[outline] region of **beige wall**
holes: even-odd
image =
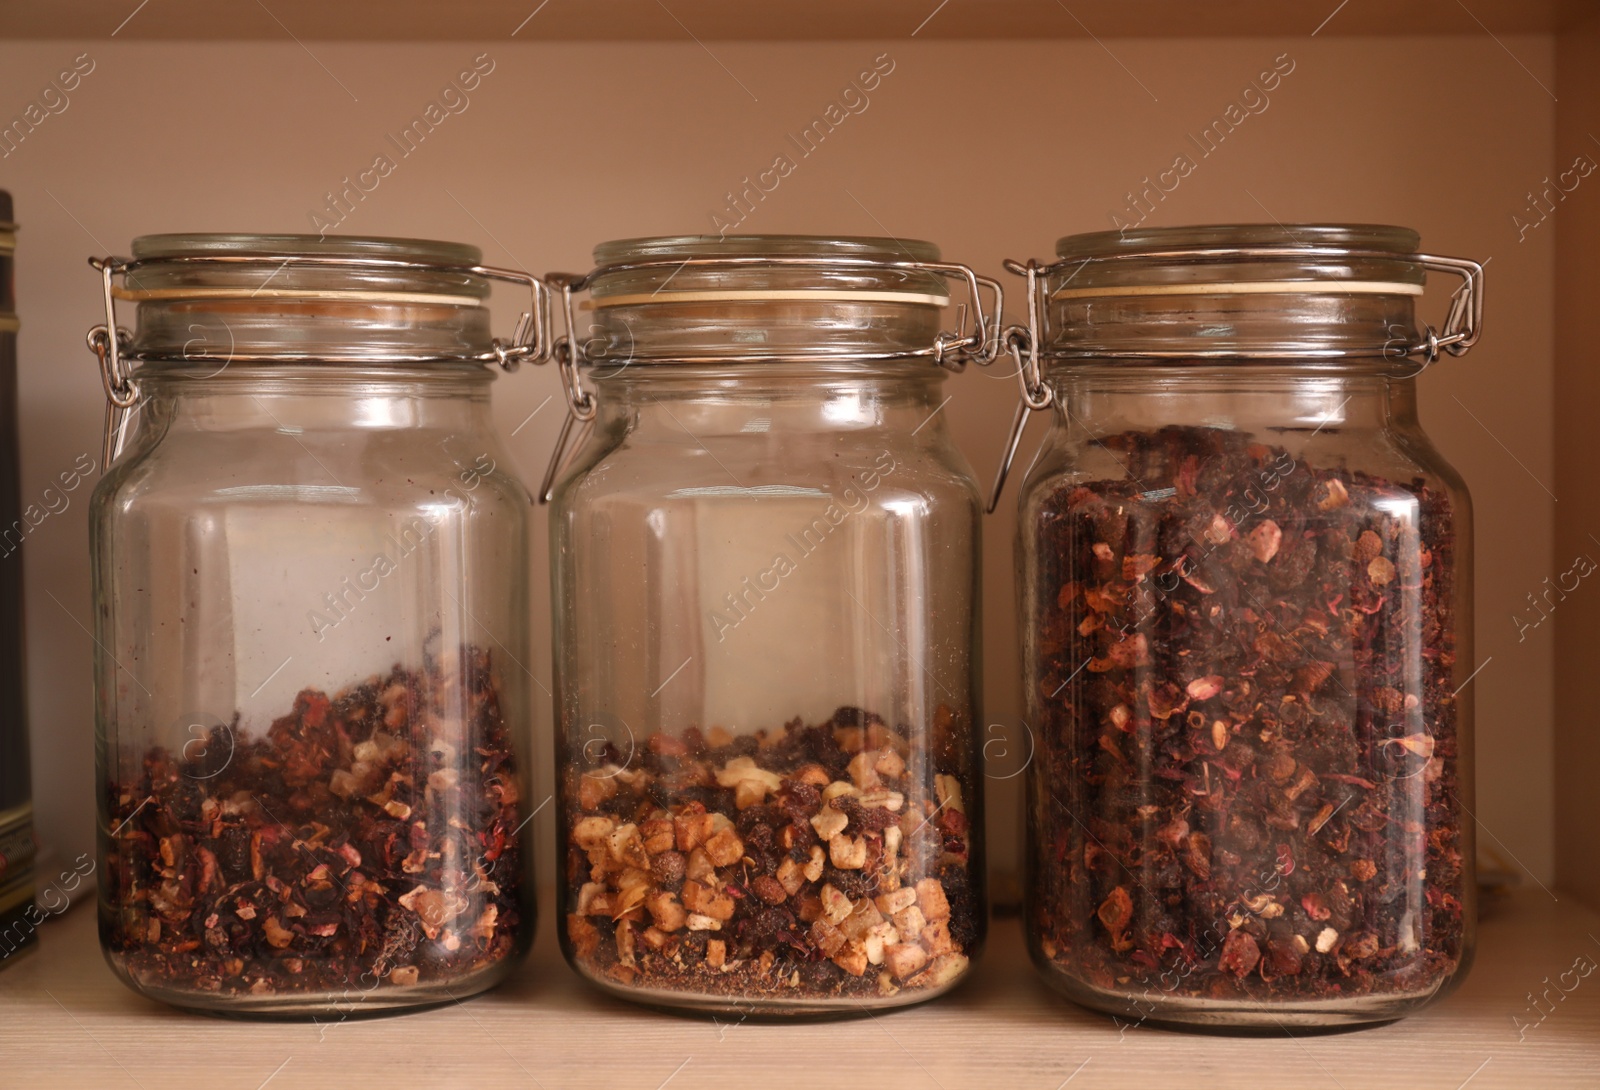
[[[124,252],[134,234],[178,230],[307,230],[327,191],[364,168],[474,55],[487,52],[496,64],[463,114],[451,117],[349,216],[341,231],[433,236],[479,242],[491,260],[539,270],[585,268],[593,242],[622,235],[709,230],[727,192],[788,148],[786,137],[817,115],[876,54],[890,53],[896,68],[872,97],[742,224],[750,231],[881,233],[936,239],[949,255],[994,273],[1003,257],[1046,256],[1058,234],[1102,228],[1142,179],[1161,170],[1280,53],[1296,64],[1261,115],[1251,117],[1158,207],[1150,222],[1365,220],[1412,224],[1435,251],[1491,259],[1487,338],[1467,359],[1442,364],[1422,381],[1424,422],[1473,487],[1479,514],[1479,661],[1479,796],[1486,843],[1551,880],[1552,625],[1541,625],[1520,642],[1512,614],[1552,569],[1553,491],[1576,504],[1552,469],[1552,229],[1546,223],[1520,241],[1512,219],[1572,140],[1555,147],[1551,38],[1287,39],[1009,43],[711,44],[548,45],[156,44],[45,42],[0,45],[0,117],[22,111],[61,67],[86,50],[96,65],[67,106],[0,162],[0,182],[18,201],[25,496],[35,496],[82,452],[98,452],[102,400],[82,333],[98,316],[88,253]],[[69,857],[91,846],[93,782],[84,494],[34,533],[28,548],[34,759],[42,835]],[[1011,516],[987,525],[986,683],[991,721],[1013,719],[1019,706],[1012,603]],[[981,477],[991,476],[1016,391],[1011,381],[973,372],[952,383],[951,423]],[[497,414],[507,433],[558,386],[553,372],[524,372],[499,383]],[[526,477],[541,473],[558,417],[548,409],[512,441]],[[995,793],[993,837],[1000,866],[1014,860],[1015,779]],[[545,610],[543,545],[533,561]],[[541,752],[548,752],[549,711],[543,708]],[[1442,291],[1427,303],[1442,316]]]

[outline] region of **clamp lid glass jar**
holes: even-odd
[[[1468,492],[1417,423],[1414,377],[1443,350],[1460,355],[1478,338],[1483,274],[1477,263],[1418,254],[1416,233],[1392,226],[1288,225],[1156,229],[1063,238],[1055,265],[1012,265],[1028,279],[1030,328],[1009,331],[1027,406],[1053,407],[1051,432],[1023,487],[1020,518],[1025,695],[1041,744],[1029,773],[1027,930],[1031,953],[1047,979],[1072,999],[1122,1017],[1223,1027],[1352,1024],[1393,1019],[1448,991],[1470,964],[1473,934],[1471,525]],[[1413,308],[1430,269],[1464,276],[1443,332],[1417,328]]]
[[[177,1005],[276,1015],[378,1010],[445,1001],[489,987],[509,972],[531,939],[534,905],[528,868],[529,696],[528,495],[491,424],[488,365],[546,357],[545,291],[534,277],[482,267],[475,247],[394,239],[190,234],[136,239],[132,259],[98,260],[108,321],[90,333],[108,393],[107,472],[94,493],[90,517],[95,609],[102,945],[115,972],[135,990]],[[494,278],[521,283],[534,300],[511,342],[492,340],[484,301]],[[137,304],[137,332],[116,327],[115,300]]]
[[[578,972],[616,994],[657,1005],[750,1013],[852,1013],[932,998],[960,980],[985,931],[977,758],[978,492],[940,414],[942,377],[971,359],[992,360],[995,327],[977,293],[987,286],[999,315],[999,285],[939,260],[932,244],[891,240],[753,236],[627,240],[598,247],[599,268],[584,278],[556,278],[570,322],[580,287],[591,291],[589,336],[554,347],[569,373],[573,417],[591,417],[589,435],[551,493],[558,775],[563,836],[562,948]],[[950,276],[973,295],[956,332],[940,331]]]

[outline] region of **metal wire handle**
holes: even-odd
[[[1422,355],[1425,367],[1436,361],[1441,349],[1455,357],[1463,356],[1481,337],[1485,270],[1474,260],[1427,254],[1403,255],[1390,251],[1308,246],[1259,247],[1255,246],[1128,252],[1069,259],[1043,266],[1031,259],[1025,263],[1006,258],[1005,269],[1026,279],[1028,326],[1008,326],[1003,339],[1017,365],[1021,395],[986,509],[991,515],[997,507],[1030,414],[1050,407],[1054,395],[1042,381],[1041,350],[1049,278],[1072,268],[1068,281],[1090,263],[1145,259],[1199,262],[1238,257],[1306,257],[1361,258],[1414,261],[1431,271],[1450,272],[1464,281],[1453,293],[1442,333],[1426,323],[1420,339],[1398,345],[1384,344],[1376,353],[1393,359]],[[1229,358],[1262,359],[1330,359],[1372,357],[1372,349],[1317,349],[1299,351],[1292,349],[1226,351],[1214,355]],[[1210,353],[1193,351],[1118,349],[1117,358],[1163,360],[1205,357]],[[1053,351],[1049,358],[1097,358],[1104,353]]]
[[[925,358],[952,371],[961,372],[969,361],[988,367],[997,358],[1001,348],[1000,321],[1004,306],[1003,284],[960,263],[895,261],[868,258],[773,255],[730,255],[681,258],[657,258],[599,266],[587,274],[547,273],[544,281],[562,294],[559,314],[566,327],[554,340],[552,354],[561,370],[568,411],[536,497],[540,504],[550,503],[558,475],[573,451],[584,441],[598,412],[597,397],[583,386],[579,369],[586,359],[576,336],[576,293],[588,289],[599,276],[650,269],[696,267],[782,266],[838,271],[902,271],[928,273],[959,280],[967,286],[973,315],[969,324],[966,304],[962,304],[956,331],[941,331],[928,348],[879,353],[840,353],[820,357],[812,355],[758,354],[746,357],[685,358],[682,362],[863,362]],[[993,292],[993,310],[986,314],[983,305],[982,288]],[[672,302],[670,291],[659,302]]]
[[[511,339],[493,338],[489,351],[452,356],[393,354],[381,357],[345,358],[324,353],[315,355],[229,352],[225,357],[185,351],[183,359],[200,362],[376,362],[381,363],[476,362],[513,372],[524,362],[543,364],[551,358],[550,291],[540,278],[518,270],[476,265],[456,265],[388,258],[327,255],[196,254],[167,256],[144,260],[90,257],[89,262],[101,275],[105,322],[90,328],[86,341],[98,360],[108,405],[101,464],[107,468],[121,450],[126,422],[140,395],[138,386],[127,366],[128,361],[168,358],[168,354],[135,352],[131,333],[117,323],[114,279],[150,265],[193,264],[257,264],[281,260],[280,268],[290,265],[359,270],[419,271],[463,275],[518,284],[530,290],[530,308],[520,314]],[[335,291],[335,295],[357,295]]]

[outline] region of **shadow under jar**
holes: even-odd
[[[535,918],[529,863],[529,496],[490,420],[491,365],[543,358],[545,293],[534,278],[480,267],[476,247],[414,240],[189,234],[136,239],[132,258],[102,261],[108,324],[90,332],[108,390],[107,472],[92,497],[102,947],[114,971],[135,991],[175,1005],[236,1014],[339,1017],[460,999],[501,981],[528,948]],[[513,345],[491,340],[485,303],[494,278],[519,282],[536,300]],[[137,303],[137,330],[108,338],[114,297]]]
[[[1396,227],[1296,225],[1172,228],[1066,237],[1053,267],[1012,266],[1029,277],[1033,329],[1013,331],[1027,404],[1053,408],[1051,432],[1022,487],[1019,540],[1025,700],[1040,738],[1028,782],[1026,931],[1032,957],[1049,982],[1073,1000],[1124,1019],[1224,1028],[1355,1025],[1395,1019],[1448,992],[1467,971],[1473,944],[1471,513],[1466,487],[1420,429],[1415,377],[1442,350],[1461,355],[1478,337],[1483,272],[1475,263],[1419,255],[1416,233]],[[1443,334],[1417,328],[1413,310],[1428,269],[1465,276]]]
[[[752,1016],[852,1014],[932,999],[961,980],[986,931],[977,744],[979,493],[939,411],[948,370],[994,358],[993,325],[979,314],[954,335],[939,328],[952,276],[976,296],[981,280],[924,242],[762,236],[625,240],[599,246],[596,270],[570,287],[590,290],[593,319],[576,359],[566,354],[576,416],[593,415],[587,436],[552,495],[562,950],[579,974],[618,996],[659,1006]]]

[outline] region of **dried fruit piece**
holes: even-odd
[[[1257,941],[1248,933],[1242,929],[1230,931],[1223,943],[1217,966],[1223,971],[1230,973],[1237,977],[1243,977],[1253,971],[1260,960],[1260,951]]]
[[[1280,528],[1275,521],[1267,519],[1256,525],[1247,536],[1251,552],[1257,560],[1265,563],[1271,561],[1278,553],[1283,536]]]

